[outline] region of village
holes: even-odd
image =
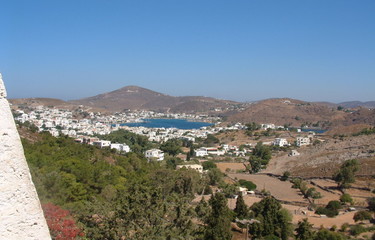
[[[119,113],[112,115],[105,115],[100,113],[84,112],[82,118],[74,118],[72,111],[40,106],[27,112],[19,109],[14,110],[15,121],[22,123],[29,122],[36,126],[39,132],[46,131],[56,137],[65,135],[74,139],[77,143],[93,145],[99,148],[107,148],[112,149],[121,154],[132,152],[131,147],[125,143],[100,139],[99,137],[122,129],[145,137],[151,142],[161,144],[173,139],[194,143],[203,141],[208,137],[216,136],[221,141],[208,145],[197,144],[200,146],[193,149],[193,153],[187,160],[188,148],[183,149],[177,156],[182,161],[175,166],[177,170],[183,168],[192,169],[204,175],[209,171],[205,166],[205,162],[212,162],[225,176],[226,183],[236,186],[228,197],[228,207],[234,210],[238,196],[242,197],[248,207],[260,201],[266,196],[271,195],[281,202],[284,208],[290,211],[293,217],[292,221],[295,225],[305,217],[316,227],[323,226],[327,228],[336,228],[356,223],[353,218],[356,212],[363,210],[367,207],[366,199],[372,196],[365,178],[357,181],[353,188],[349,189],[345,192],[353,196],[353,202],[344,206],[336,217],[328,217],[324,214],[316,213],[312,205],[326,206],[330,201],[340,201],[342,194],[336,187],[336,183],[331,179],[310,178],[304,181],[305,190],[298,189],[293,182],[295,178],[282,176],[288,171],[286,162],[284,168],[280,167],[284,162],[295,161],[309,155],[308,148],[324,142],[332,138],[312,131],[305,131],[301,128],[288,128],[270,123],[260,123],[256,131],[249,132],[252,125],[238,123],[230,124],[222,124],[220,118],[187,114],[167,114],[150,111]],[[162,118],[187,119],[214,123],[210,126],[197,129],[129,127],[120,123],[139,122],[147,118]],[[273,149],[271,163],[261,166],[253,175],[248,160],[259,141],[263,145]],[[144,156],[149,161],[163,162],[171,156],[157,148],[151,148],[143,152]],[[239,180],[252,182],[257,187],[252,189],[238,183]],[[209,200],[211,194],[197,196],[193,202],[197,203],[203,199]],[[311,189],[320,198],[306,197],[306,189]],[[213,190],[219,192],[224,190],[214,187]]]

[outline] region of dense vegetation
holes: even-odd
[[[88,239],[119,239],[123,237],[131,239],[195,239],[204,234],[199,225],[191,223],[195,216],[195,212],[190,203],[195,193],[201,193],[207,186],[208,179],[201,177],[199,173],[193,170],[183,169],[176,171],[163,166],[156,162],[148,162],[141,154],[132,153],[122,156],[114,153],[108,149],[99,149],[93,146],[76,144],[69,137],[55,138],[46,133],[42,133],[40,141],[33,143],[23,139],[25,154],[29,164],[38,193],[42,202],[50,202],[65,209],[70,210],[72,214],[78,221]]]
[[[246,205],[242,196],[238,196],[234,212],[228,208],[227,197],[232,197],[236,192],[236,186],[243,186],[252,191],[257,186],[250,181],[240,180],[235,184],[228,184],[223,181],[223,174],[213,161],[206,161],[203,166],[207,173],[202,175],[195,171],[184,168],[175,171],[176,164],[182,161],[175,156],[184,143],[177,140],[171,140],[159,146],[170,155],[162,162],[147,162],[141,151],[155,146],[142,137],[125,131],[118,131],[105,137],[111,141],[125,143],[133,147],[137,151],[121,155],[110,149],[100,149],[94,146],[78,144],[68,137],[56,138],[47,133],[39,134],[37,140],[30,141],[23,139],[25,154],[54,239],[171,239],[211,239],[230,240],[232,236],[230,227],[232,222],[239,219],[247,221],[253,219],[248,231],[254,239],[289,239],[294,235],[296,239],[346,239],[343,234],[322,229],[315,231],[307,220],[300,221],[295,230],[291,222],[291,215],[277,200],[270,196],[264,198],[250,207]],[[355,159],[344,162],[334,177],[340,187],[344,188],[354,181],[354,176],[359,164]],[[335,217],[344,203],[354,202],[349,194],[343,194],[339,201],[330,201],[326,207],[317,208],[317,213]],[[259,163],[260,167],[267,163],[271,157],[271,150],[259,142],[250,157],[250,161]],[[307,188],[307,183],[294,177],[291,181],[294,187],[299,189],[306,198],[316,198],[320,197],[314,188]],[[203,198],[197,205],[192,203],[193,197],[203,194],[211,194],[213,185],[222,191],[213,195],[207,203]],[[359,211],[353,220],[360,222],[367,221],[373,217],[368,211]],[[354,236],[369,229],[352,226],[349,231]],[[375,197],[368,201],[370,211],[375,211]],[[287,181],[290,174],[284,174]]]

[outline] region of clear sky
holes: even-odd
[[[336,102],[356,100],[366,101],[375,100],[375,0],[234,0],[225,0],[68,0],[59,1],[23,0],[1,1],[0,14],[0,68],[10,98],[33,97],[50,97],[64,99],[76,99],[114,90],[129,85],[136,85],[174,96],[199,95],[241,101],[248,101],[278,97],[288,97],[311,101],[327,101]]]

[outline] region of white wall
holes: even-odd
[[[0,74],[0,239],[15,240],[21,239],[24,240],[33,239],[38,240],[51,239],[48,229],[34,185],[31,178],[28,166],[26,162],[22,145],[13,118],[6,96],[5,90]]]

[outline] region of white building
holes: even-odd
[[[214,155],[221,156],[225,154],[225,151],[224,150],[220,150],[216,148],[208,148],[206,149],[208,154]]]
[[[297,150],[293,150],[287,155],[290,156],[299,156],[300,154]]]
[[[287,146],[289,145],[287,140],[284,138],[275,138],[274,143],[273,141],[273,145],[281,147]]]
[[[300,147],[300,146],[309,145],[310,143],[310,138],[306,137],[297,137],[296,144],[296,145]]]
[[[158,149],[150,149],[149,151],[148,149],[145,153],[146,158],[150,160],[153,159],[157,159],[155,160],[160,161],[164,160],[164,152]]]
[[[276,128],[275,124],[261,124],[261,129],[263,130],[272,129],[276,129]]]
[[[111,141],[100,140],[98,141],[93,142],[93,145],[96,146],[100,147],[101,148],[106,147],[110,147],[111,143]]]
[[[126,144],[112,143],[110,146],[111,149],[115,149],[120,152],[130,152],[130,147],[127,145]]]
[[[198,164],[191,164],[189,165],[177,165],[176,168],[177,170],[183,168],[193,169],[199,172],[199,173],[203,173],[203,166]]]
[[[195,149],[194,152],[195,156],[198,157],[203,157],[208,156],[208,153],[206,148],[198,148],[200,149]]]

